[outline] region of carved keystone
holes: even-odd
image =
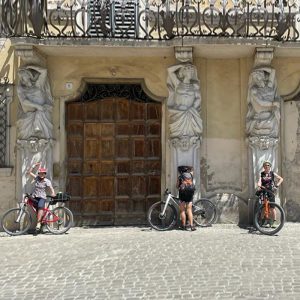
[[[192,62],[193,60],[193,48],[191,47],[185,47],[177,46],[179,47],[175,47],[175,56],[178,61],[183,62]]]
[[[46,67],[46,57],[41,54],[37,49],[30,45],[16,45],[15,48],[15,55],[20,58],[23,64],[29,64],[38,65],[44,67]]]

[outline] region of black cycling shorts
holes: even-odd
[[[179,190],[179,197],[180,201],[186,202],[188,203],[193,201],[194,191],[188,190]]]

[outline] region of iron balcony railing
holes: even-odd
[[[299,0],[66,0],[62,1],[54,0],[0,0],[0,36],[5,37],[63,38],[85,38],[159,40],[170,40],[176,37],[199,37],[258,38],[282,41],[289,41],[300,42],[300,19]]]

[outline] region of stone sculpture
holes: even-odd
[[[169,120],[170,134],[170,138],[181,138],[185,136],[192,137],[201,137],[202,131],[202,121],[200,115],[200,110],[201,100],[199,83],[195,66],[189,63],[185,64],[181,64],[173,66],[168,69],[168,84],[169,92],[168,103],[170,122]]]
[[[28,65],[28,66],[19,69],[18,73],[19,77],[19,83],[17,89],[19,99],[22,109],[21,116],[17,123],[18,127],[18,139],[24,139],[34,138],[43,139],[52,139],[52,129],[53,127],[51,119],[51,114],[53,106],[53,100],[51,93],[46,69],[39,66]]]
[[[275,77],[275,70],[268,67],[254,69],[250,75],[248,93],[248,108],[246,130],[249,137],[258,137],[267,136],[270,138],[278,138],[279,134],[280,116],[280,99],[277,94],[277,85]]]

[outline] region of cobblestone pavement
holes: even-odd
[[[72,228],[68,234],[57,236],[49,234],[9,237],[4,233],[0,233],[1,268],[0,273],[0,299],[142,299],[292,299],[300,299],[300,224],[292,224],[288,223],[277,236],[265,236],[245,230],[233,225],[215,225],[210,228],[201,228],[194,232],[187,232],[175,230],[167,232],[158,232],[145,227],[109,227],[92,229]]]

